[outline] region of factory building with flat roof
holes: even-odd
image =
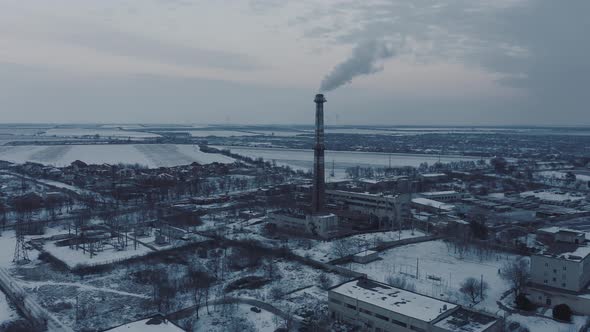
[[[378,332],[499,332],[501,328],[501,322],[497,317],[463,308],[458,305],[391,286],[364,278],[361,278],[335,286],[329,290],[329,309],[332,319],[345,322],[358,327],[363,331]]]

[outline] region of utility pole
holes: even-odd
[[[480,284],[480,301],[483,300],[483,274],[481,275]]]

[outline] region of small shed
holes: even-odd
[[[377,251],[370,250],[366,250],[359,253],[358,253],[353,256],[353,261],[357,263],[364,264],[377,260],[379,258],[378,253]]]

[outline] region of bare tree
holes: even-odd
[[[392,286],[406,290],[411,291],[416,291],[416,287],[415,284],[403,276],[399,276],[391,275],[386,278],[386,283]]]
[[[353,242],[347,239],[340,239],[332,242],[332,249],[334,253],[339,257],[337,258],[342,258],[351,255],[355,253],[355,250]]]
[[[330,288],[332,284],[332,280],[331,279],[327,274],[323,273],[322,273],[317,277],[317,281],[321,289],[326,290]]]
[[[269,292],[269,295],[272,299],[277,300],[281,299],[285,296],[284,291],[281,286],[277,285],[271,288]]]
[[[199,319],[199,310],[203,301],[205,296],[208,292],[208,288],[210,287],[211,279],[208,274],[203,270],[205,270],[199,263],[195,261],[190,261],[187,273],[188,285],[191,291],[195,307],[196,315],[196,319]]]
[[[483,300],[488,289],[489,289],[489,285],[485,281],[481,281],[477,279],[472,277],[467,277],[461,284],[460,291],[465,297],[470,299],[474,305],[478,299]]]
[[[522,258],[514,261],[506,262],[503,266],[499,271],[501,277],[507,281],[511,283],[512,288],[515,292],[515,296],[517,296],[523,291],[530,276],[530,265],[529,260],[525,258]]]

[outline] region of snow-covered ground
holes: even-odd
[[[440,160],[442,163],[446,163],[456,161],[476,161],[479,159],[474,157],[443,155],[444,156],[432,155],[408,154],[395,154],[364,152],[343,151],[326,151],[326,181],[338,181],[346,178],[346,168],[359,166],[362,167],[388,167],[390,158],[392,166],[412,166],[417,167],[422,163],[434,164]],[[312,150],[287,149],[273,148],[263,148],[228,146],[214,146],[219,149],[229,149],[234,153],[253,158],[261,157],[268,162],[274,160],[279,165],[285,165],[297,170],[301,170],[306,171],[312,168],[314,155]],[[332,169],[332,162],[334,166],[335,177],[329,176]]]
[[[333,260],[339,258],[334,249],[334,241],[323,241],[317,240],[305,239],[303,240],[290,240],[288,243],[289,248],[298,255],[311,258],[317,261],[324,262],[328,262]],[[402,230],[401,232],[397,231],[393,231],[365,234],[356,235],[344,238],[356,246],[359,252],[366,249],[375,247],[381,243],[386,242],[396,241],[409,238],[420,237],[425,235],[423,232],[416,230],[412,232],[411,230]]]
[[[79,265],[98,265],[112,262],[125,260],[133,257],[145,255],[153,250],[139,243],[137,245],[137,249],[134,249],[134,245],[130,239],[129,246],[124,250],[117,250],[108,244],[103,251],[97,253],[91,258],[89,253],[83,251],[81,247],[78,250],[72,249],[68,246],[60,247],[56,246],[53,242],[47,242],[44,246],[44,250],[65,263],[70,267],[73,268]]]
[[[282,130],[252,130],[252,132],[258,134],[268,136],[284,137],[295,136],[305,134],[306,134],[310,135],[314,133],[312,131],[308,131]]]
[[[558,171],[542,171],[544,172],[539,172],[535,174],[548,177],[554,177],[560,179],[565,179],[567,173],[566,172]],[[576,175],[576,180],[586,181],[590,181],[590,175],[580,174],[573,173]]]
[[[370,278],[386,283],[388,276],[405,276],[407,280],[415,285],[417,292],[431,296],[465,304],[469,304],[458,292],[461,282],[470,276],[478,279],[482,277],[489,286],[486,299],[475,307],[494,313],[499,310],[496,300],[500,299],[501,295],[510,288],[508,283],[501,278],[498,271],[506,261],[515,259],[519,257],[511,254],[492,252],[484,253],[481,260],[475,250],[462,252],[453,246],[441,240],[437,240],[398,247],[379,253],[381,260],[365,264],[350,263],[346,266],[358,272],[366,273]],[[418,278],[414,277],[418,274]]]
[[[160,135],[152,133],[143,132],[135,131],[128,131],[113,129],[87,128],[89,129],[81,128],[56,128],[47,130],[44,134],[45,136],[68,137],[74,137],[93,136],[98,135],[102,138],[114,137],[121,138],[149,138],[160,137]]]
[[[549,201],[560,202],[568,200],[573,201],[582,200],[586,197],[582,194],[578,193],[565,192],[553,189],[555,190],[542,190],[522,192],[520,195],[522,197],[532,196],[540,199]]]
[[[243,304],[236,304],[232,305],[228,305],[230,307],[225,317],[221,315],[220,311],[209,311],[213,314],[208,315],[205,309],[201,309],[199,319],[194,321],[193,331],[224,332],[229,330],[229,326],[236,324],[233,326],[249,326],[255,329],[253,331],[264,332],[274,332],[278,325],[274,322],[280,322],[281,320],[274,319],[275,315],[265,310],[261,310],[261,312],[257,313],[250,310],[252,306]],[[244,332],[249,332],[250,330],[245,329]]]
[[[257,133],[248,132],[244,131],[222,130],[195,130],[193,131],[188,131],[192,137],[206,137],[210,136],[221,137],[244,136],[251,136],[260,135]]]
[[[7,230],[3,231],[0,237],[0,267],[5,268],[9,268],[15,265],[12,261],[14,257],[14,251],[16,243],[16,238],[14,230]],[[31,260],[37,258],[38,252],[35,250],[30,250],[28,254]]]
[[[575,332],[579,331],[581,327],[583,327],[586,321],[587,317],[581,316],[574,316],[572,324],[558,322],[550,318],[544,318],[537,316],[525,316],[517,314],[513,314],[508,317],[507,322],[516,322],[523,326],[528,328],[532,332]]]
[[[110,144],[108,145],[68,145],[46,146],[0,146],[0,160],[21,163],[29,161],[58,166],[65,166],[76,160],[80,160],[90,164],[100,164],[104,163],[115,164],[120,163],[145,165],[151,168],[176,166],[197,162],[201,164],[207,164],[215,162],[224,163],[231,163],[235,161],[231,158],[220,154],[206,153],[199,150],[198,146],[188,145],[158,144]]]
[[[19,316],[17,312],[10,306],[7,299],[5,295],[0,291],[0,331],[2,328],[2,324],[9,321],[19,318]]]
[[[109,332],[183,332],[184,330],[170,322],[163,322],[157,325],[149,325],[146,323],[150,320],[148,319],[143,320],[127,324],[106,331]]]

